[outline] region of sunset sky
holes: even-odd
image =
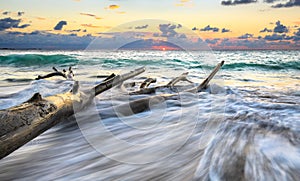
[[[197,35],[213,49],[300,49],[300,0],[202,0],[108,0],[28,0],[24,1],[16,0],[0,0],[0,11],[1,15],[0,22],[0,48],[55,48],[59,49],[63,47],[69,49],[83,48],[96,37],[102,37],[106,41],[115,36],[117,26],[119,33],[134,32],[139,33],[139,38],[161,37],[166,41],[171,38],[176,38],[185,41],[195,42],[195,35]],[[149,24],[147,19],[158,19],[157,23]],[[194,36],[190,37],[193,32]]]

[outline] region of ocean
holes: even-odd
[[[141,67],[146,67],[146,72],[98,96],[90,107],[77,113],[75,117],[65,120],[42,134],[0,161],[0,180],[201,180],[298,180],[300,176],[300,51],[178,51],[141,51],[129,50],[107,51],[38,51],[0,50],[0,109],[5,109],[19,104],[29,99],[37,91],[43,96],[53,95],[71,90],[74,82],[56,77],[45,80],[35,80],[37,76],[53,72],[52,67],[62,70],[72,66],[75,75],[74,79],[80,81],[80,89],[88,89],[101,81],[112,73],[120,74]],[[154,102],[149,111],[125,115],[119,112],[119,105],[126,105],[131,101],[149,97],[154,95],[133,95],[129,96],[128,92],[138,90],[138,86],[147,78],[151,77],[157,80],[152,86],[165,85],[173,78],[189,71],[188,79],[194,83],[180,82],[181,89],[199,85],[220,61],[225,61],[224,65],[211,82],[207,90],[195,94],[167,89],[158,90],[155,95],[175,93],[178,97],[159,101],[158,105]],[[133,81],[136,86],[129,86]]]

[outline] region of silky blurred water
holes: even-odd
[[[91,106],[55,126],[0,161],[0,180],[300,180],[300,68],[299,51],[217,51],[213,52],[149,51],[130,51],[102,52],[90,51],[82,52],[72,51],[66,52],[26,51],[0,51],[0,109],[8,108],[26,101],[36,92],[40,92],[45,97],[70,90],[74,81],[54,80],[33,80],[38,76],[51,72],[52,65],[61,70],[73,66],[76,80],[80,80],[82,89],[88,89],[113,72],[120,73],[132,70],[137,67],[146,66],[146,72],[125,82],[125,85],[116,87],[98,96]],[[192,85],[185,82],[179,84],[183,86],[196,86],[206,77],[216,64],[222,60],[226,63],[207,90],[196,94],[182,93],[168,99],[151,97],[154,102],[149,111],[131,115],[122,114],[129,108],[126,103],[155,95],[141,95],[129,96],[126,92],[137,90],[140,83],[149,77],[157,78],[157,83],[150,86],[163,85],[183,72],[189,72],[189,79],[196,83]],[[161,90],[155,94],[173,93],[169,90]],[[131,82],[136,82],[136,86],[132,87],[125,86]]]

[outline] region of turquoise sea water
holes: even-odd
[[[8,108],[26,101],[36,92],[40,92],[45,97],[70,90],[74,82],[55,78],[48,80],[34,80],[39,75],[44,75],[52,71],[53,65],[61,70],[73,66],[75,79],[80,81],[82,90],[91,87],[113,72],[120,73],[144,66],[146,72],[126,82],[137,82],[135,87],[119,86],[98,96],[93,106],[82,112],[74,119],[66,120],[38,137],[0,161],[0,180],[107,180],[244,180],[297,180],[300,175],[300,51],[214,51],[210,52],[157,51],[0,51],[0,109]],[[138,85],[148,77],[157,78],[157,82],[151,86],[167,84],[172,78],[189,71],[189,79],[195,83],[191,85],[185,82],[179,84],[183,86],[196,86],[207,76],[217,63],[225,60],[225,65],[212,82],[208,90],[194,95],[187,93],[179,94],[179,98],[171,99],[152,107],[150,111],[128,116],[118,113],[118,105],[126,105],[128,101],[147,97],[151,95],[128,96],[127,92],[138,89]],[[170,90],[160,90],[157,95],[166,92],[170,93]],[[107,136],[107,130],[111,135]],[[125,143],[131,146],[126,147]]]

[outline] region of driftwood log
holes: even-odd
[[[184,73],[180,75],[180,76],[173,79],[167,84],[162,86],[152,87],[147,88],[150,84],[151,83],[156,82],[156,79],[153,79],[149,78],[143,82],[140,88],[143,88],[141,89],[133,92],[129,92],[129,95],[149,94],[153,94],[154,93],[159,89],[170,88],[172,89],[175,85],[177,83],[180,81],[186,81],[190,83],[194,83],[187,79],[187,77],[188,73]],[[199,92],[206,89],[209,83],[224,64],[224,61],[223,61],[218,64],[217,65],[205,80],[200,84],[197,87],[185,90],[183,91],[188,92]]]
[[[140,68],[125,74],[116,76],[113,74],[101,83],[90,90],[85,92],[78,91],[78,82],[75,82],[73,89],[69,92],[43,98],[38,92],[30,99],[20,105],[4,110],[0,110],[0,159],[8,155],[17,149],[42,133],[55,125],[59,122],[68,118],[74,114],[73,106],[76,104],[76,109],[81,110],[91,103],[94,97],[120,83],[144,72],[145,68]]]
[[[44,98],[38,93],[22,104],[5,110],[0,110],[0,159],[8,155],[20,147],[39,135],[59,122],[68,118],[74,114],[74,104],[76,104],[76,109],[83,110],[86,106],[90,104],[94,97],[116,85],[118,85],[128,79],[140,74],[146,70],[143,67],[122,75],[117,75],[113,74],[109,76],[101,83],[90,90],[85,92],[78,91],[78,82],[75,82],[72,91]],[[149,110],[151,100],[151,105],[160,103],[168,99],[179,96],[176,92],[175,94],[169,94],[157,95],[129,102],[128,104],[120,105],[115,108],[120,114],[125,116]],[[167,85],[163,86],[153,87],[148,88],[149,84],[156,82],[156,79],[149,78],[143,82],[138,91],[128,93],[131,94],[148,94],[155,93],[157,89],[166,88],[172,88],[180,81],[187,81],[193,83],[187,79],[187,72],[170,81]],[[222,60],[205,80],[195,88],[184,90],[184,92],[191,92],[195,93],[204,90],[212,79],[224,64]],[[46,75],[45,78],[50,77]]]
[[[114,107],[114,110],[120,115],[124,116],[128,116],[149,110],[151,106],[162,103],[163,102],[170,99],[179,99],[180,97],[178,93],[174,93],[172,94],[163,94],[151,96],[144,98],[132,101],[128,103]],[[141,89],[137,91],[128,93],[131,95],[142,94],[150,94],[155,93],[157,89],[166,88],[172,88],[177,82],[181,81],[185,81],[192,82],[187,79],[187,73],[183,73],[182,75],[171,80],[167,85]],[[194,88],[184,90],[181,92],[189,92],[194,93],[202,91],[206,89],[207,88],[209,83],[224,64],[224,60],[218,64],[203,82],[196,87]],[[152,81],[147,79],[142,84],[142,85],[146,82],[150,82]]]
[[[69,67],[68,71],[67,72],[64,68],[63,71],[59,71],[54,67],[51,68],[55,71],[53,72],[43,76],[39,75],[35,80],[45,79],[57,76],[59,76],[69,80],[73,80],[74,74],[72,68],[73,67]]]

